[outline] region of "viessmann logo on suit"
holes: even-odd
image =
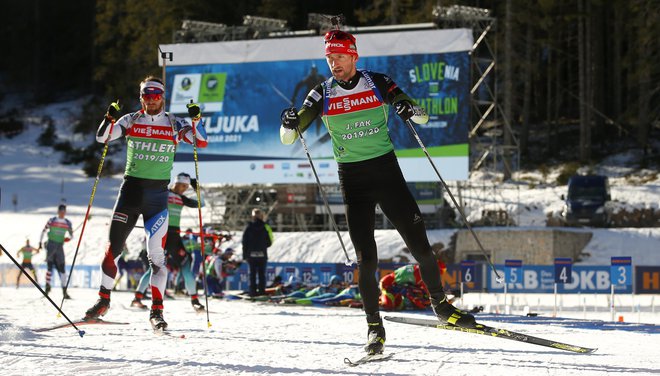
[[[158,139],[167,140],[173,140],[173,132],[171,127],[157,127],[148,125],[136,124],[130,128],[129,132],[129,136],[138,137],[154,138]]]
[[[168,198],[168,203],[171,204],[179,205],[183,205],[183,201],[180,197],[176,196],[169,195]]]
[[[328,105],[328,115],[334,115],[350,112],[359,111],[378,107],[382,104],[371,90],[359,93],[336,98],[331,98]]]

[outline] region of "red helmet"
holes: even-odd
[[[325,46],[325,52],[326,56],[333,53],[337,53],[358,56],[356,45],[356,40],[354,36],[350,33],[339,30],[331,30],[325,34],[324,40]]]

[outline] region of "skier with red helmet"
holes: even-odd
[[[426,230],[419,207],[408,189],[394,152],[394,147],[389,137],[387,123],[389,106],[393,105],[397,113],[404,121],[411,120],[419,125],[428,122],[428,115],[385,74],[357,69],[358,54],[355,36],[338,29],[326,33],[324,39],[326,60],[333,76],[316,86],[308,95],[299,111],[294,108],[285,109],[281,115],[280,138],[283,144],[293,144],[298,137],[298,131],[305,132],[316,117],[321,116],[332,139],[334,157],[338,164],[338,172],[345,205],[350,237],[356,251],[359,269],[359,288],[364,304],[368,329],[368,338],[365,350],[370,354],[383,353],[385,338],[385,330],[379,312],[379,299],[380,291],[375,276],[378,260],[376,243],[374,238],[375,218],[375,206],[379,206],[401,235],[410,251],[419,264],[420,274],[428,289],[432,308],[441,323],[446,323],[468,328],[474,327],[475,321],[473,316],[456,308],[448,302],[441,285],[440,272],[426,234]]]

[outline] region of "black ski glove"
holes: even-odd
[[[192,178],[190,179],[191,183],[190,184],[193,189],[196,190],[197,188],[197,182],[196,178]]]
[[[119,117],[120,106],[119,106],[118,100],[109,105],[105,115],[104,119],[98,129],[96,134],[99,137],[105,133],[106,131]]]
[[[414,115],[414,111],[413,106],[409,101],[403,100],[394,104],[396,113],[404,122],[408,120]]]
[[[296,129],[300,123],[300,119],[298,115],[295,107],[291,107],[286,109],[282,111],[281,116],[281,122],[283,127],[289,129]]]
[[[193,103],[193,100],[191,99],[189,104],[186,105],[188,112],[189,116],[194,120],[198,120],[201,116],[201,110],[198,103]]]
[[[110,120],[113,121],[117,119],[118,120],[120,108],[118,101],[119,103],[118,99],[116,102],[111,103],[108,107],[105,117]]]

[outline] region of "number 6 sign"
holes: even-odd
[[[466,283],[469,283],[474,282],[475,276],[475,261],[471,261],[466,260],[462,261],[461,260],[462,282]]]

